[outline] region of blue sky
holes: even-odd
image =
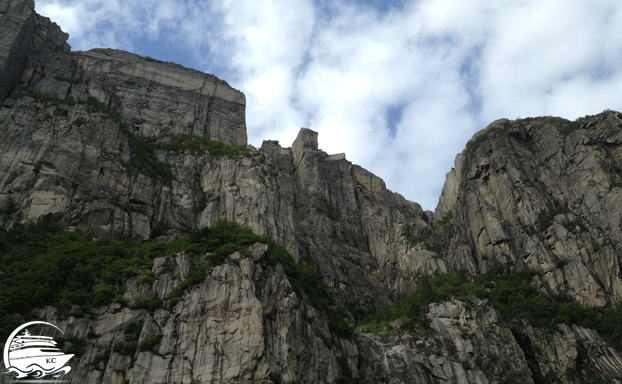
[[[622,110],[622,4],[617,0],[420,0],[416,1],[238,0],[197,1],[193,0],[124,1],[116,0],[36,0],[36,11],[58,23],[70,36],[69,43],[75,51],[101,47],[118,48],[214,74],[247,95],[247,123],[249,142],[258,147],[264,139],[275,139],[289,147],[301,126],[319,131],[319,147],[329,153],[345,152],[348,159],[382,177],[390,189],[434,211],[447,173],[453,165],[454,158],[473,134],[495,119],[550,115],[573,119],[607,109]]]

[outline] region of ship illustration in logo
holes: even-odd
[[[7,341],[4,350],[4,360],[7,371],[2,373],[9,374],[15,374],[17,378],[30,377],[38,378],[49,375],[53,375],[57,377],[70,371],[71,367],[64,365],[75,355],[71,354],[65,354],[56,347],[56,343],[52,337],[44,336],[31,335],[26,327],[35,324],[44,324],[59,329],[53,325],[45,322],[37,321],[25,324],[17,328],[11,335]],[[23,328],[23,334],[17,335]]]

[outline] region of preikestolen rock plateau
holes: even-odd
[[[435,213],[389,190],[379,177],[347,160],[347,154],[329,154],[318,148],[317,132],[303,127],[289,148],[269,139],[258,149],[247,145],[244,94],[214,76],[173,64],[112,49],[72,52],[60,27],[35,12],[33,0],[0,0],[0,222],[2,226],[0,280],[27,268],[27,259],[62,249],[65,256],[45,264],[52,275],[70,264],[83,281],[35,285],[38,302],[19,299],[0,281],[0,323],[11,324],[37,318],[54,324],[66,333],[62,348],[77,351],[72,383],[622,383],[621,328],[622,274],[622,114],[611,110],[573,121],[552,117],[494,121],[471,138],[449,172]],[[53,223],[49,238],[68,232],[53,247],[31,235],[13,243],[4,240],[37,223]],[[96,252],[77,260],[74,256],[91,248],[109,251],[109,261],[95,264]],[[39,242],[26,253],[19,254],[20,241]],[[9,375],[1,375],[0,382],[13,382]]]

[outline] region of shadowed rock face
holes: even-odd
[[[267,139],[259,150],[246,147],[245,95],[212,75],[109,48],[70,53],[66,33],[48,19],[35,14],[33,1],[0,1],[0,204],[15,203],[17,208],[0,216],[3,227],[36,219],[48,213],[62,213],[64,227],[92,235],[159,241],[175,238],[225,217],[284,244],[297,261],[313,265],[336,299],[352,308],[383,311],[416,291],[417,277],[464,269],[479,277],[495,263],[509,264],[516,270],[531,268],[542,273],[533,280],[540,289],[568,294],[589,305],[604,306],[622,301],[620,260],[622,176],[622,116],[611,111],[576,122],[553,118],[496,121],[473,137],[450,170],[435,214],[389,190],[380,178],[347,160],[345,154],[329,155],[318,148],[317,132],[303,127],[290,149]],[[302,383],[348,382],[350,376],[369,382],[484,383],[514,380],[539,383],[556,378],[578,384],[586,371],[616,383],[622,380],[622,357],[594,331],[572,325],[549,330],[503,321],[487,300],[449,301],[428,306],[429,326],[404,331],[399,320],[392,324],[394,337],[355,333],[349,340],[331,333],[326,315],[294,292],[280,265],[266,263],[264,244],[250,246],[252,256],[232,255],[238,262],[211,269],[203,282],[189,289],[175,305],[164,304],[152,313],[115,304],[98,308],[94,317],[67,317],[51,306],[40,310],[40,318],[58,325],[70,337],[98,336],[89,340],[71,381],[95,383],[271,383],[270,379]],[[183,253],[153,261],[154,283],[138,284],[138,277],[127,279],[124,297],[131,303],[139,297],[167,301],[201,256]],[[123,329],[129,320],[143,320],[139,342],[157,334],[163,337],[153,349],[126,356],[113,351],[104,359],[106,348],[123,339]],[[169,229],[162,235],[156,227]]]

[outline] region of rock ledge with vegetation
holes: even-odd
[[[431,383],[622,383],[622,212],[622,115],[614,110],[572,121],[550,117],[495,121],[467,142],[448,175],[435,213],[389,190],[380,178],[347,160],[344,154],[330,155],[318,148],[317,133],[303,127],[290,149],[267,139],[259,149],[247,145],[244,94],[216,77],[179,66],[108,48],[74,53],[66,43],[68,35],[48,19],[35,13],[33,0],[0,1],[0,343],[23,322],[37,318],[58,325],[66,335],[60,346],[77,359],[70,381],[76,383]],[[4,374],[1,383],[13,380]]]

